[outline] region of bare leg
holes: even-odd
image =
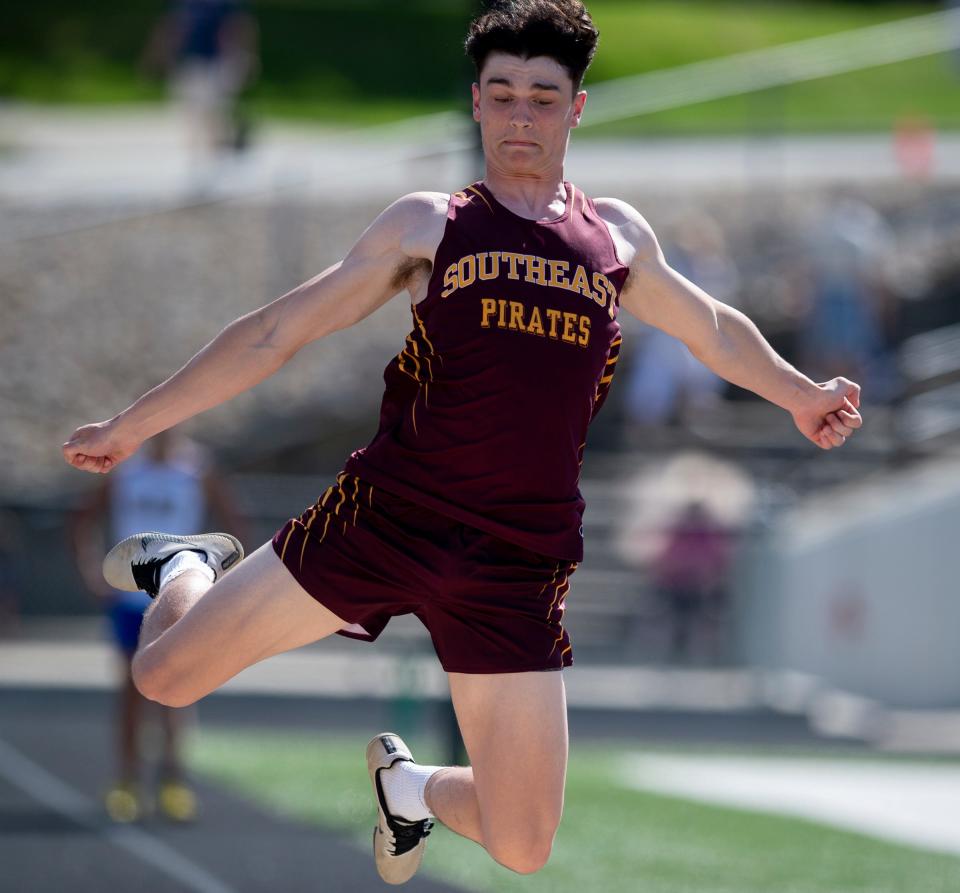
[[[432,776],[425,787],[424,796],[432,812],[444,825],[459,834],[483,845],[481,828],[480,811],[475,789],[472,767],[445,767]]]
[[[180,751],[181,736],[190,708],[160,707],[160,716],[163,733],[163,749],[157,793],[157,808],[167,819],[177,822],[189,822],[197,817],[199,805],[195,792],[187,782]]]
[[[491,674],[449,674],[452,697],[472,767],[445,768],[431,778],[424,793],[428,804],[438,819],[457,833],[482,844],[497,861],[522,874],[536,871],[546,863],[562,812],[568,746],[565,697],[561,672]]]
[[[138,651],[145,648],[156,640],[163,633],[183,617],[213,585],[201,572],[188,571],[174,579],[170,584],[164,587],[145,613],[139,641]]]
[[[161,774],[166,779],[183,780],[184,776],[183,765],[181,757],[181,745],[183,729],[187,718],[188,708],[176,708],[162,707],[161,712],[161,723],[163,734],[163,749],[161,763]]]
[[[116,697],[116,716],[115,729],[118,763],[118,777],[115,784],[106,792],[104,804],[108,814],[114,821],[125,823],[134,821],[142,815],[142,802],[139,795],[142,763],[140,751],[140,735],[147,702],[137,690],[132,680],[130,655],[120,654],[121,677]]]
[[[186,572],[163,588],[144,621],[139,648],[133,660],[133,676],[139,690],[149,698],[170,706],[186,706],[211,692],[245,668],[272,655],[321,639],[344,627],[345,623],[303,590],[267,543],[211,586],[201,573]]]
[[[145,701],[134,685],[130,669],[130,658],[124,657],[123,676],[118,696],[118,738],[120,779],[121,783],[133,783],[138,780],[140,769],[139,735]]]

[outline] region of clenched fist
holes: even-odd
[[[66,462],[75,468],[92,473],[107,473],[120,463],[136,452],[142,442],[121,431],[116,419],[104,422],[86,425],[77,429],[62,447],[63,456]]]
[[[841,446],[863,423],[858,409],[860,404],[860,386],[844,378],[839,377],[827,382],[817,384],[816,392],[806,399],[801,407],[792,411],[796,426],[805,436],[819,447],[826,450]]]

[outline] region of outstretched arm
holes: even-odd
[[[817,385],[777,354],[749,318],[739,311],[715,299],[668,266],[653,231],[641,215],[626,203],[607,199],[598,204],[619,241],[631,251],[630,273],[621,296],[621,304],[643,321],[683,341],[697,359],[726,380],[750,390],[790,412],[802,434],[824,450],[839,446],[863,423],[858,412],[860,386],[841,377]]]
[[[94,473],[105,473],[133,454],[146,439],[249,389],[279,370],[304,344],[355,324],[376,310],[402,289],[416,264],[431,260],[429,233],[438,214],[438,198],[435,194],[419,193],[404,197],[386,209],[366,231],[343,260],[269,304],[232,322],[173,376],[138,399],[130,407],[108,421],[79,428],[63,446],[64,458],[74,467]]]

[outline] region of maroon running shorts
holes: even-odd
[[[393,616],[414,613],[430,633],[439,660],[446,672],[493,673],[553,670],[572,665],[572,646],[562,623],[564,600],[576,562],[544,556],[418,505],[342,472],[314,506],[286,524],[273,538],[273,548],[294,577],[309,594],[348,624],[339,634],[374,642]]]

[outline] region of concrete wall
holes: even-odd
[[[960,462],[937,462],[869,484],[820,495],[787,513],[753,543],[738,613],[740,653],[747,662],[766,668],[794,670],[820,677],[826,684],[902,707],[960,707]]]

